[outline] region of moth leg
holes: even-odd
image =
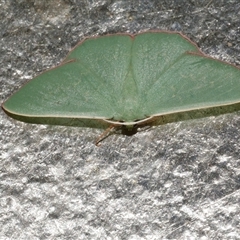
[[[95,145],[98,146],[99,146],[100,141],[101,142],[109,136],[111,131],[117,126],[114,125],[109,126],[100,136],[99,136],[95,142]]]

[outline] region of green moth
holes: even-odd
[[[110,126],[122,126],[124,130],[131,133],[136,131],[137,127],[148,123],[152,120],[167,114],[183,112],[199,109],[235,104],[240,102],[240,69],[228,63],[214,59],[203,54],[195,44],[179,32],[151,31],[134,35],[126,34],[118,34],[86,39],[79,43],[68,55],[60,65],[44,72],[27,83],[3,103],[2,108],[10,117],[26,122],[34,123],[106,128]]]

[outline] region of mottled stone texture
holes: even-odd
[[[95,139],[101,134],[101,130],[69,127],[34,125],[18,122],[7,116],[0,110],[0,239],[134,239],[240,239],[240,159],[240,112],[170,123],[146,129],[131,137],[116,134],[109,137],[98,148],[94,144]],[[118,0],[50,0],[0,0],[0,71],[1,101],[3,101],[23,84],[44,70],[59,63],[76,43],[85,37],[120,32],[128,32],[133,33],[149,29],[160,29],[181,31],[198,44],[203,51],[214,57],[240,65],[240,4],[238,0],[198,1],[178,0]]]

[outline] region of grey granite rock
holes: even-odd
[[[115,134],[108,137],[98,148],[94,144],[95,139],[101,134],[102,130],[94,129],[27,124],[11,119],[0,110],[0,239],[135,239],[240,239],[240,113],[236,112],[221,115],[168,123],[142,131],[131,137]],[[199,1],[173,0],[118,0],[47,0],[0,0],[0,70],[1,102],[30,79],[46,69],[59,63],[76,43],[86,37],[119,32],[133,33],[150,29],[160,29],[181,31],[198,44],[202,51],[214,57],[239,65],[240,61],[240,4],[238,0]]]

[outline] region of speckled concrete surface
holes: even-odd
[[[109,137],[97,148],[93,141],[101,134],[102,130],[94,129],[38,125],[22,123],[9,118],[0,110],[0,239],[191,239],[240,239],[240,146],[240,116],[239,112],[161,125],[142,131],[131,137],[116,134]],[[133,33],[149,29],[180,30],[198,44],[203,51],[214,57],[240,65],[240,4],[238,0],[198,1],[183,1],[107,0],[53,0],[49,1],[35,0],[0,0],[0,71],[1,101],[3,101],[23,84],[44,70],[59,63],[76,43],[86,37],[118,32],[128,32]]]

